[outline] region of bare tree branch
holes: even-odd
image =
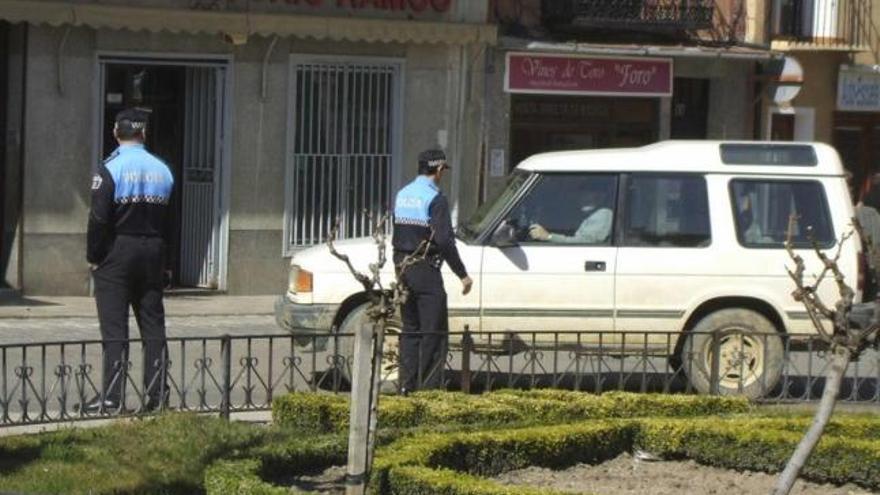
[[[372,281],[369,277],[355,269],[347,255],[338,252],[335,246],[335,241],[338,235],[340,223],[338,217],[327,238],[326,243],[330,251],[331,255],[344,262],[356,280],[364,286],[365,290],[370,291],[373,287]]]
[[[845,233],[839,241],[835,255],[830,259],[823,251],[809,228],[807,234],[814,252],[823,265],[823,270],[811,286],[803,282],[805,267],[804,261],[793,249],[792,237],[797,217],[792,215],[789,220],[785,246],[796,267],[794,271],[786,269],[797,287],[793,294],[795,299],[803,303],[812,322],[823,341],[831,346],[830,362],[821,401],[811,425],[800,442],[778,479],[771,495],[787,495],[822,435],[834,409],[842,380],[850,361],[856,358],[880,327],[880,308],[875,306],[872,322],[859,332],[851,332],[851,315],[856,292],[847,284],[839,265],[844,244],[852,237],[853,232]],[[822,302],[818,294],[819,286],[829,272],[833,276],[838,289],[839,297],[832,311]],[[876,255],[872,241],[866,237],[857,219],[853,218],[854,231],[864,240],[872,257]],[[831,319],[833,328],[831,334],[826,330],[822,316]],[[872,267],[876,269],[880,264],[876,264]]]

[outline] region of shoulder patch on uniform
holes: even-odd
[[[96,190],[100,188],[102,184],[103,180],[99,174],[95,174],[92,179],[91,189]]]

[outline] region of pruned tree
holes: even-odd
[[[387,262],[387,235],[389,217],[387,213],[374,220],[372,232],[372,238],[377,249],[377,261],[368,265],[368,273],[361,272],[353,264],[348,255],[339,252],[334,245],[340,229],[338,219],[326,242],[331,254],[345,264],[352,275],[363,287],[370,304],[366,314],[370,322],[370,329],[359,329],[358,334],[353,336],[355,341],[352,372],[348,475],[346,495],[359,495],[364,493],[366,481],[372,465],[377,425],[379,393],[382,379],[382,361],[386,358],[384,337],[390,321],[406,301],[409,294],[402,277],[410,267],[426,258],[433,235],[421,243],[414,253],[407,255],[395,269],[394,281],[386,287],[382,280],[382,272]],[[373,216],[367,213],[369,221],[373,223]],[[368,376],[363,376],[363,371],[367,371]]]
[[[875,304],[873,313],[868,322],[854,322],[853,315],[855,292],[847,283],[844,275],[840,269],[839,262],[844,245],[853,237],[853,231],[844,234],[837,244],[836,254],[830,258],[815,240],[811,228],[807,227],[807,234],[812,250],[821,262],[822,270],[811,283],[805,282],[806,268],[804,260],[794,249],[792,238],[797,219],[794,215],[790,217],[785,247],[787,252],[795,264],[794,270],[786,269],[797,288],[792,294],[795,300],[803,303],[809,318],[816,330],[819,338],[828,346],[829,364],[822,396],[812,422],[778,479],[771,495],[787,495],[822,435],[835,407],[843,378],[850,362],[856,359],[863,351],[876,342],[876,335],[880,325],[880,304]],[[829,276],[833,277],[838,293],[838,299],[832,307],[823,301],[818,292],[821,284]],[[864,234],[857,220],[853,218],[854,230],[864,242],[869,257],[873,260],[878,259],[878,252],[872,240]],[[873,267],[879,266],[872,262]]]

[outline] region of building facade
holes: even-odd
[[[524,158],[536,152],[565,149],[637,146],[663,139],[753,139],[760,111],[754,81],[756,72],[783,57],[758,40],[762,19],[756,2],[733,0],[606,2],[596,1],[496,0],[490,13],[499,25],[499,44],[490,48],[487,82],[488,127],[482,193],[487,196],[502,186],[506,172]]]
[[[297,250],[322,242],[337,224],[342,238],[369,235],[373,219],[388,209],[395,189],[416,174],[415,156],[422,149],[439,145],[457,166],[447,188],[457,215],[475,209],[478,193],[471,177],[478,173],[480,113],[480,71],[486,46],[495,42],[495,27],[487,23],[487,2],[457,0],[309,1],[181,0],[103,1],[0,0],[0,123],[6,136],[2,150],[2,266],[5,286],[30,294],[87,295],[91,281],[84,257],[90,178],[99,161],[113,150],[112,123],[116,111],[133,105],[152,112],[147,146],[169,164],[177,181],[172,202],[176,229],[171,248],[176,286],[243,294],[270,294],[284,290],[289,256]]]
[[[880,172],[880,151],[875,144],[880,133],[880,73],[877,69],[877,32],[879,9],[877,0],[816,0],[809,2],[790,0],[773,0],[765,3],[769,26],[768,37],[772,48],[796,62],[795,72],[800,72],[802,81],[792,99],[766,97],[763,137],[781,140],[815,140],[832,144],[839,152],[848,170],[853,173],[856,182],[863,185],[872,173]]]

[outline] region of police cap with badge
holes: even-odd
[[[441,169],[449,169],[451,168],[447,162],[445,153],[441,150],[437,149],[431,149],[421,152],[418,156],[419,174],[432,174]]]
[[[149,118],[148,112],[137,108],[130,108],[121,111],[116,115],[114,129],[117,135],[124,137],[137,135],[145,132]]]

